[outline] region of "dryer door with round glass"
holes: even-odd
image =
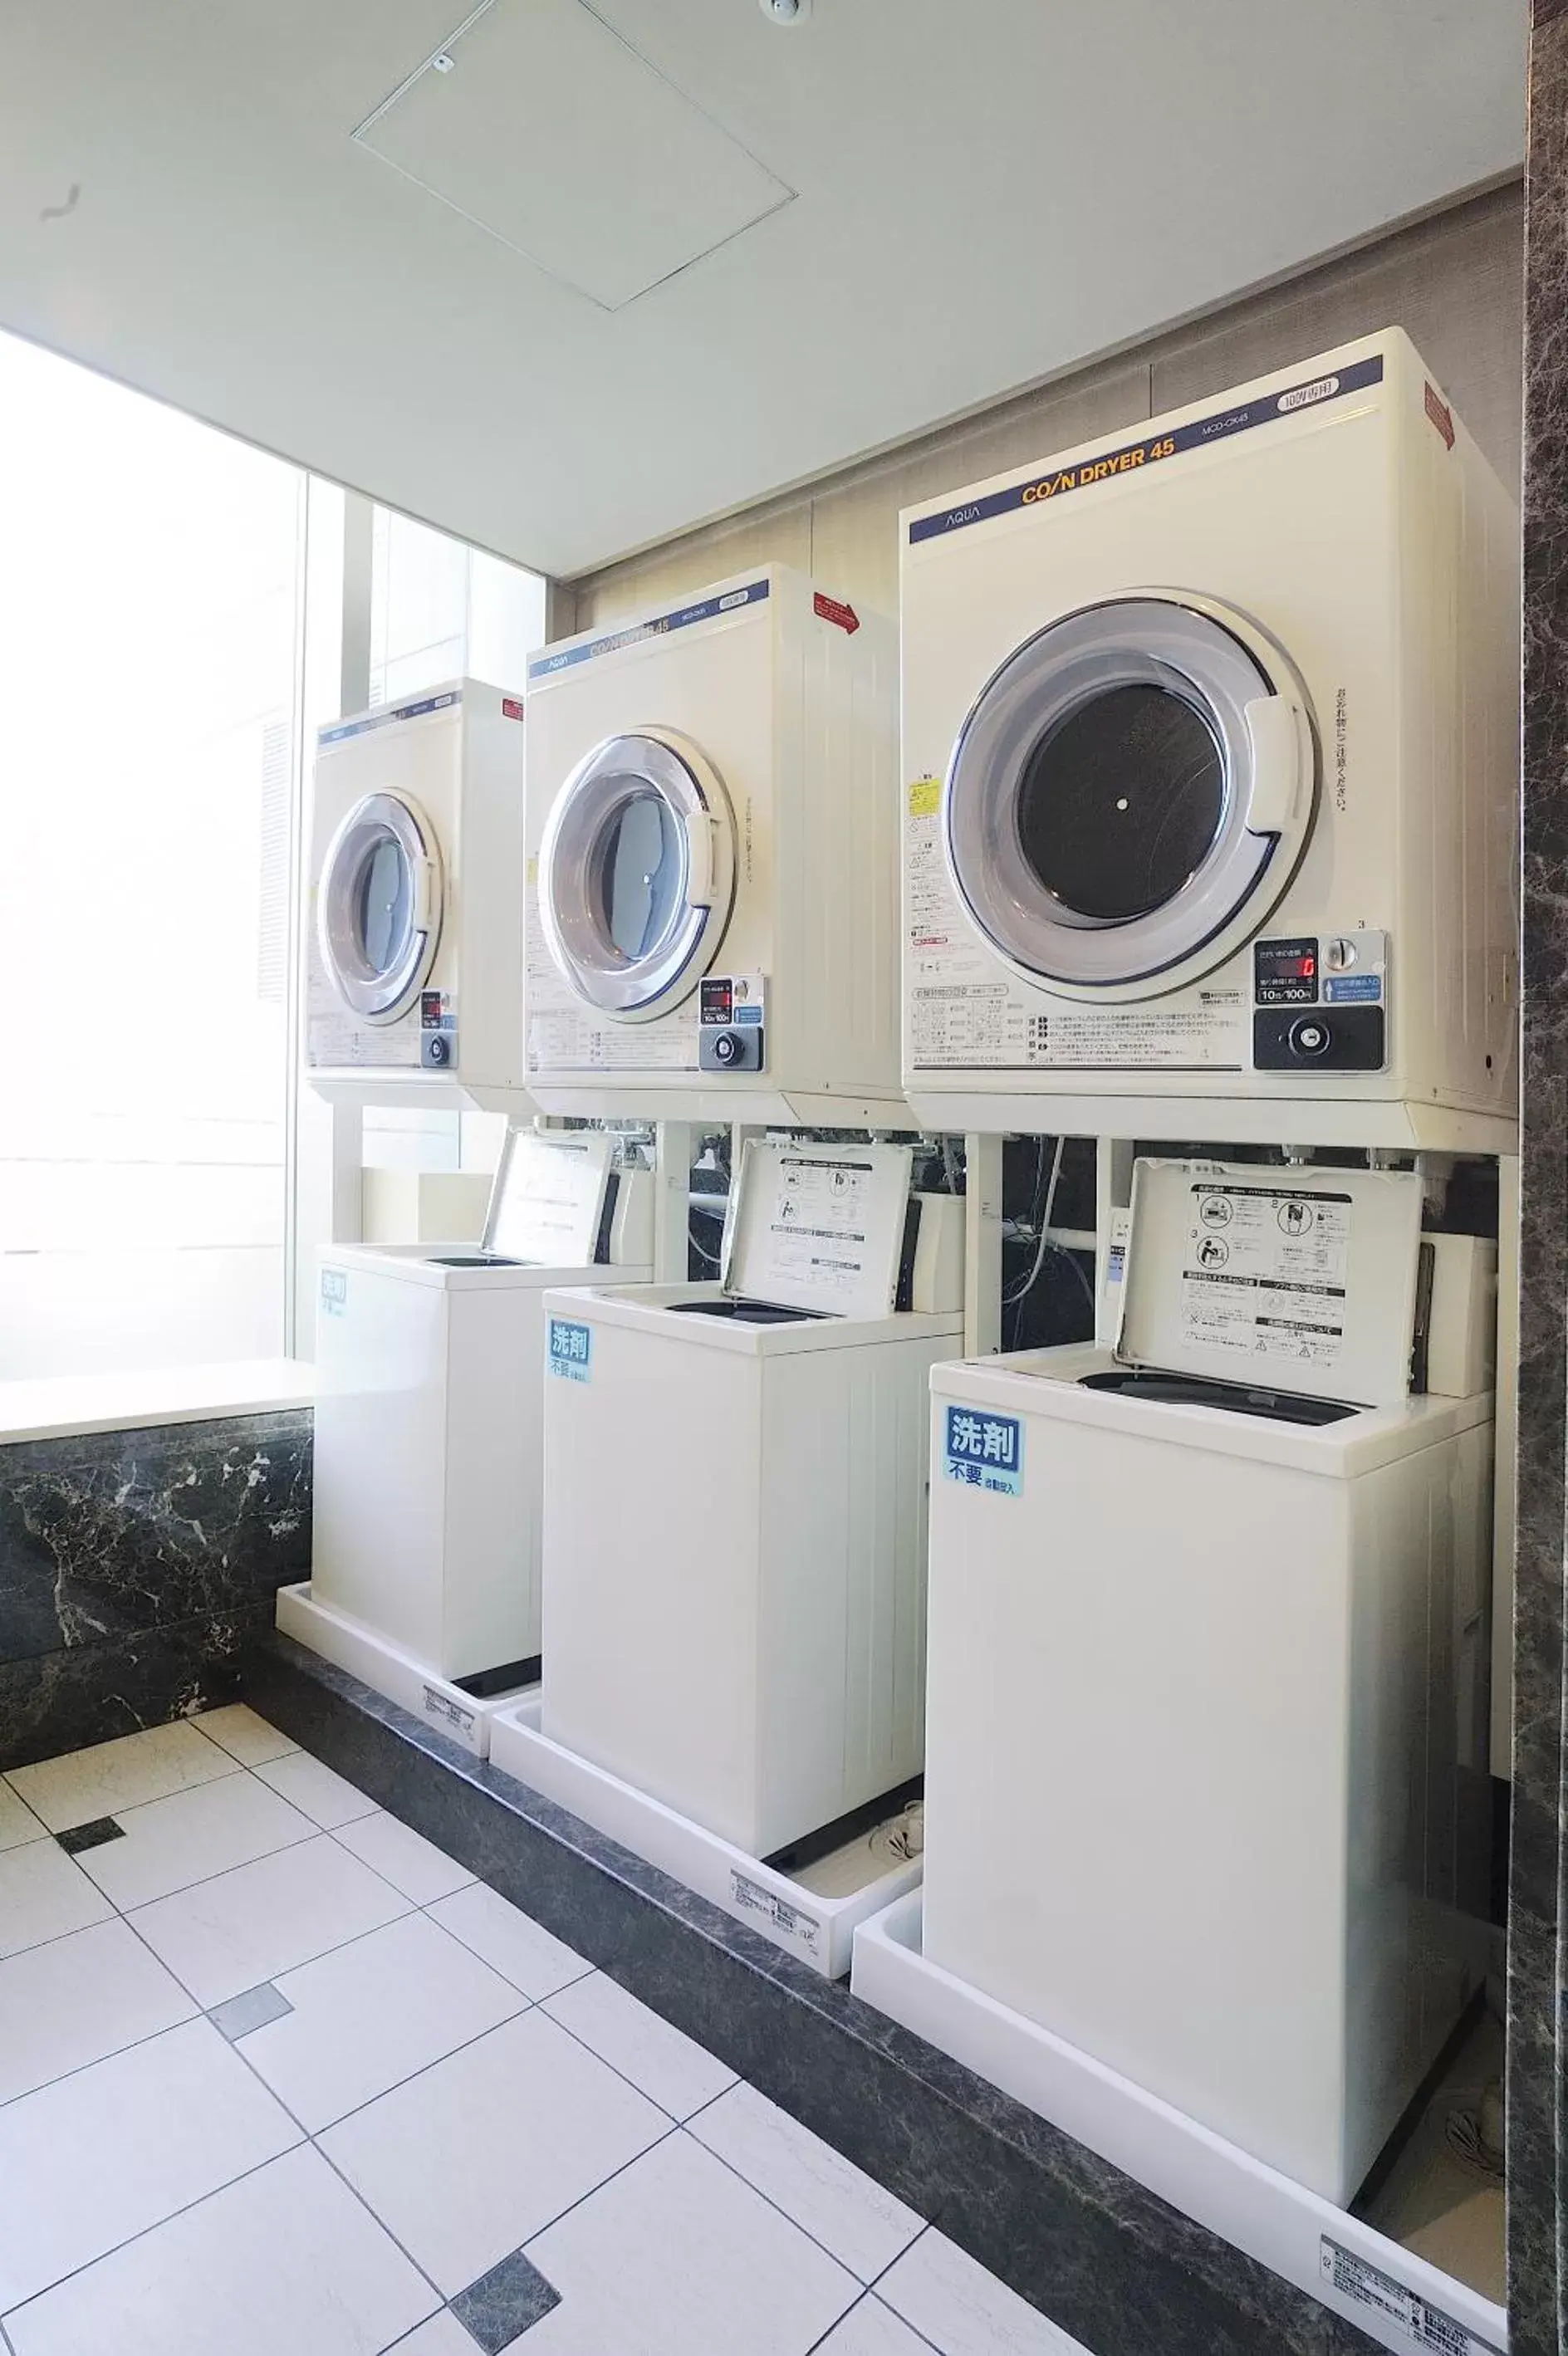
[[[549,815],[538,862],[539,917],[552,959],[578,998],[602,1016],[628,1023],[651,1020],[686,1000],[714,958],[729,920],[734,897],[736,862],[734,819],[723,781],[695,746],[670,732],[645,732],[612,736],[594,749],[565,781]]]
[[[331,986],[345,1007],[362,1023],[389,1024],[409,1010],[428,975],[439,943],[444,878],[440,847],[429,819],[410,797],[378,791],[363,798],[346,816],[327,851],[317,888],[317,933],[321,958]]]
[[[1262,925],[1282,895],[1304,850],[1313,814],[1316,762],[1305,691],[1286,657],[1249,621],[1212,601],[1153,592],[1080,609],[1026,639],[987,682],[966,717],[950,760],[942,799],[945,855],[963,906],[992,946],[1026,978],[1079,1000],[1122,1001],[1157,995],[1211,969]]]

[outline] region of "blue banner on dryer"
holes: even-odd
[[[446,710],[462,702],[461,690],[451,689],[408,702],[382,708],[374,712],[352,721],[327,725],[317,730],[317,744],[321,745],[340,742],[397,723]]]
[[[1341,369],[1212,413],[1162,433],[1151,434],[948,509],[917,519],[909,525],[908,539],[911,545],[1084,488],[1268,423],[1304,409],[1343,398],[1381,381],[1384,371],[1381,355],[1375,355]]]
[[[769,581],[763,579],[670,612],[588,642],[536,657],[529,664],[529,680],[547,677],[626,648],[767,600],[770,590]]]
[[[551,1375],[580,1382],[589,1381],[592,1353],[592,1330],[585,1323],[552,1317],[549,1325],[548,1367]]]
[[[972,1486],[1014,1496],[1022,1494],[1022,1426],[1018,1418],[950,1405],[945,1409],[944,1477]]]

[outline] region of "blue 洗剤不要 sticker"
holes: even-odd
[[[981,1409],[948,1405],[945,1413],[944,1476],[965,1485],[1017,1497],[1022,1492],[1022,1430],[1019,1419]]]
[[[551,1317],[549,1330],[549,1368],[552,1375],[582,1382],[589,1380],[592,1348],[592,1329],[582,1322]]]

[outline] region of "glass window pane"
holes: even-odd
[[[284,1344],[285,1151],[289,1076],[290,824],[299,738],[295,698],[303,479],[294,468],[21,341],[0,336],[0,763],[9,837],[0,870],[0,929],[26,1054],[13,1056],[0,1155],[0,1376],[34,1376],[272,1355]]]
[[[623,805],[607,828],[597,851],[596,914],[606,936],[630,963],[650,955],[665,938],[679,912],[682,861],[680,834],[673,816],[662,796],[648,790],[634,796]]]
[[[401,843],[390,832],[381,834],[363,860],[355,894],[354,924],[361,953],[371,974],[378,977],[392,972],[406,954],[410,941],[413,894],[410,863]]]

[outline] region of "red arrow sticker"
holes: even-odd
[[[1429,380],[1424,387],[1424,402],[1426,414],[1443,438],[1447,448],[1452,450],[1455,441],[1455,432],[1451,410],[1441,399]]]
[[[842,628],[852,636],[860,626],[859,618],[852,605],[817,592],[813,597],[813,610],[818,616]]]

